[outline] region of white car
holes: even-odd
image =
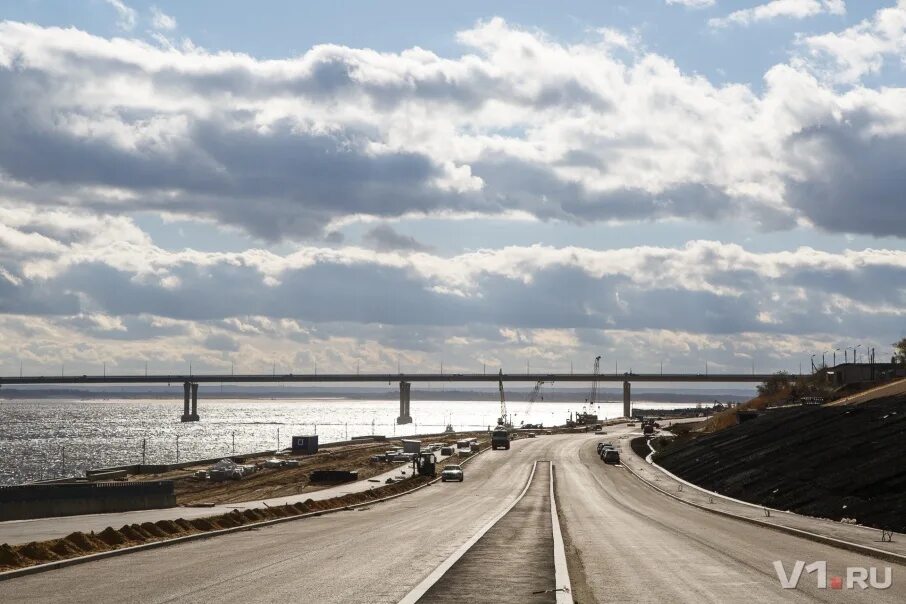
[[[464,479],[464,474],[460,465],[446,465],[441,473],[441,482],[452,481],[457,481],[462,482]]]

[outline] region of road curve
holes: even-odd
[[[608,437],[579,437],[571,443],[559,443],[553,457],[557,465],[557,499],[566,536],[573,590],[578,601],[685,602],[906,602],[906,568],[700,510],[658,493],[635,478],[624,468],[604,465],[595,454],[595,442]],[[843,590],[817,589],[815,576],[803,573],[797,590],[782,589],[772,562],[779,559],[789,571],[796,561],[827,561],[828,577],[845,574],[846,566],[891,566],[894,585],[889,589]]]
[[[510,451],[488,451],[467,467],[465,483],[440,483],[407,496],[358,511],[349,511],[100,561],[0,583],[0,602],[58,602],[63,594],[67,602],[267,602],[305,599],[314,602],[397,602],[477,532],[509,506],[523,489],[534,460],[550,459],[556,467],[556,495],[570,563],[570,577],[577,602],[815,602],[906,602],[906,573],[903,566],[873,561],[863,556],[694,509],[661,494],[639,482],[623,468],[603,465],[594,454],[593,435],[556,435],[516,441]],[[788,569],[797,560],[827,560],[829,575],[840,574],[845,566],[892,566],[893,586],[887,590],[844,591],[816,589],[814,575],[803,575],[797,590],[782,590],[773,567],[773,560],[782,560]],[[619,437],[620,428],[606,438]]]

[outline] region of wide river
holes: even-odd
[[[84,474],[85,469],[133,463],[165,463],[212,457],[288,447],[293,435],[318,434],[321,443],[348,439],[353,436],[375,434],[393,436],[441,432],[449,421],[457,430],[480,429],[495,424],[500,404],[492,401],[412,401],[413,424],[397,426],[398,400],[300,399],[205,399],[199,403],[200,422],[181,423],[182,401],[162,399],[88,400],[68,399],[0,400],[0,485]],[[527,402],[514,402],[507,406],[516,423],[564,424],[569,411],[580,412],[583,405],[560,402],[535,402],[530,409]],[[602,403],[596,407],[600,417],[616,417],[622,414],[621,403]],[[633,401],[636,409],[668,409],[689,404]]]

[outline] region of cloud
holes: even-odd
[[[160,317],[174,321],[229,322],[248,315],[313,324],[334,323],[442,327],[473,324],[520,329],[660,329],[702,333],[759,332],[777,334],[844,333],[854,323],[863,323],[870,334],[896,329],[906,309],[906,253],[896,250],[860,250],[837,254],[802,248],[790,252],[755,253],[736,245],[698,240],[677,248],[646,246],[606,250],[535,245],[476,250],[449,256],[403,249],[369,250],[352,246],[329,248],[304,246],[282,255],[258,248],[237,252],[166,251],[138,235],[120,239],[103,235],[93,238],[78,234],[90,224],[76,222],[48,238],[53,245],[36,245],[26,236],[7,237],[0,257],[7,276],[0,279],[0,310],[8,313],[81,318],[81,328],[99,336],[134,328],[149,334],[147,328],[128,322],[125,317]],[[7,213],[18,218],[14,231],[22,236],[40,227],[43,215]]]
[[[741,84],[716,85],[701,76],[685,73],[667,57],[645,51],[636,35],[602,30],[581,43],[565,44],[492,18],[456,34],[466,53],[449,59],[417,47],[393,54],[333,45],[316,46],[296,58],[266,61],[236,53],[156,46],[136,40],[100,38],[81,31],[3,22],[0,31],[0,197],[49,209],[70,208],[117,217],[145,211],[236,228],[267,241],[317,239],[351,221],[383,221],[402,217],[515,216],[572,222],[744,219],[764,229],[782,229],[821,219],[798,197],[812,174],[817,187],[834,154],[818,154],[813,165],[797,151],[805,133],[831,129],[856,116],[867,155],[879,162],[906,129],[894,110],[902,95],[899,88],[842,92],[817,75],[807,56],[769,69],[762,92]],[[875,185],[855,174],[846,194],[862,201]],[[852,208],[853,231],[891,234],[870,227],[863,212],[841,202],[840,209]],[[837,10],[830,3],[818,3],[823,11]]]
[[[737,10],[722,18],[711,18],[708,23],[712,27],[719,28],[734,25],[747,26],[753,23],[783,18],[802,19],[825,13],[836,15],[844,15],[846,11],[845,0],[772,0],[751,8]]]
[[[363,238],[365,242],[379,251],[407,250],[414,251],[426,251],[431,248],[423,244],[413,237],[397,233],[393,228],[388,225],[378,225],[366,232]]]
[[[716,0],[666,0],[668,5],[681,5],[690,8],[696,8],[694,9],[709,7],[716,5]]]
[[[164,31],[171,31],[177,28],[177,24],[176,19],[164,13],[156,6],[151,6],[152,23],[152,27],[157,30]]]
[[[887,57],[897,57],[901,59],[906,47],[906,0],[898,0],[896,6],[879,10],[870,18],[840,32],[832,32],[803,38],[800,43],[807,53],[811,61],[817,62],[818,70],[837,82],[854,83],[865,75],[880,71]]]
[[[594,352],[620,355],[620,366],[651,367],[651,356],[695,368],[700,360],[748,367],[753,354],[785,367],[803,351],[826,350],[851,339],[885,344],[901,333],[906,304],[906,253],[899,250],[850,250],[836,254],[805,248],[784,252],[752,252],[737,245],[698,240],[679,247],[644,246],[606,250],[535,245],[478,250],[450,256],[355,248],[300,248],[284,255],[254,249],[236,253],[161,250],[146,242],[127,246],[111,241],[96,241],[88,247],[74,241],[79,254],[65,253],[40,276],[28,276],[27,259],[44,252],[19,249],[19,265],[4,263],[20,282],[0,281],[0,365],[23,356],[52,365],[62,358],[87,362],[118,359],[179,367],[190,357],[196,367],[224,368],[229,359],[269,366],[275,357],[284,366],[318,362],[323,369],[349,370],[359,358],[374,366],[395,366],[397,355],[423,370],[445,357],[448,367],[490,362],[521,366],[530,357],[533,367],[567,368],[569,359]],[[23,344],[14,350],[2,342]],[[335,357],[320,356],[328,349]]]
[[[128,6],[121,0],[103,0],[114,9],[118,16],[117,25],[120,29],[127,31],[134,29],[136,22],[136,11]]]

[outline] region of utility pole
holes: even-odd
[[[142,438],[142,465],[146,465],[146,438]]]

